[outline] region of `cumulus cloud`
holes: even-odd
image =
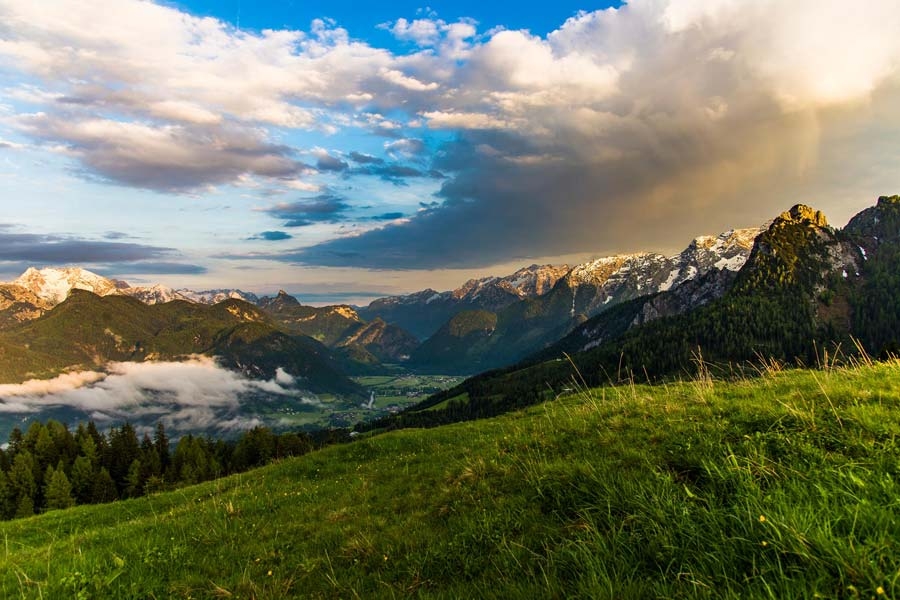
[[[380,73],[395,71],[390,53],[350,39],[346,31],[317,19],[307,32],[269,29],[257,34],[239,30],[216,19],[191,16],[170,6],[130,0],[71,0],[52,3],[0,2],[0,56],[43,86],[35,93],[18,89],[18,97],[40,105],[38,113],[18,118],[20,129],[32,137],[65,148],[92,173],[115,182],[164,191],[184,191],[237,180],[242,174],[276,178],[302,169],[282,149],[268,142],[268,127],[330,130],[328,108],[338,104],[408,89],[413,74],[385,78]]]
[[[678,246],[697,233],[757,223],[796,201],[815,202],[826,210],[857,201],[856,208],[899,185],[900,160],[895,144],[900,126],[900,17],[894,0],[851,3],[826,0],[631,0],[614,9],[579,13],[546,36],[500,29],[479,35],[474,21],[444,22],[429,14],[391,22],[384,27],[412,47],[406,54],[375,48],[330,22],[314,21],[306,31],[243,32],[215,19],[190,16],[168,5],[122,0],[23,2],[0,0],[0,57],[36,83],[8,92],[20,102],[37,107],[32,115],[14,115],[10,122],[25,134],[74,158],[90,175],[133,186],[181,192],[252,177],[294,189],[329,189],[304,179],[313,170],[279,142],[283,129],[314,128],[330,134],[347,127],[385,137],[384,152],[393,164],[359,153],[338,156],[327,152],[316,157],[317,178],[372,175],[400,183],[407,177],[444,175],[435,206],[429,196],[422,211],[404,221],[279,255],[282,260],[304,264],[382,268],[475,267],[526,257]],[[288,227],[347,220],[348,203],[328,195],[266,209]]]
[[[84,372],[64,374],[50,380],[33,380],[20,384],[0,384],[0,414],[31,414],[62,407],[80,412],[86,417],[105,422],[121,422],[127,420],[147,425],[159,421],[175,432],[240,429],[248,428],[264,422],[250,405],[264,399],[290,399],[298,405],[319,405],[315,396],[299,388],[296,379],[282,369],[277,370],[275,379],[266,381],[252,380],[218,366],[213,358],[197,357],[185,362],[110,363],[106,372]]]
[[[80,120],[40,113],[19,118],[21,130],[37,139],[64,143],[64,152],[81,161],[87,173],[111,181],[137,187],[163,191],[190,191],[202,186],[235,182],[243,175],[253,175],[275,179],[299,176],[307,167],[292,157],[290,148],[269,143],[257,130],[240,126],[221,126],[211,129],[189,124],[154,125],[100,118]]]
[[[900,56],[900,15],[891,1],[875,1],[860,5],[819,1],[632,0],[618,9],[581,13],[544,38],[517,31],[500,31],[469,47],[464,61],[441,83],[452,91],[418,113],[429,128],[454,134],[435,154],[433,167],[448,175],[432,204],[406,221],[291,252],[282,259],[302,264],[380,268],[481,267],[506,260],[573,253],[675,247],[699,233],[758,223],[799,200],[848,214],[850,201],[859,209],[900,184],[900,159],[885,146],[900,133]]]

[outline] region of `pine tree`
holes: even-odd
[[[34,515],[34,506],[33,499],[29,496],[24,496],[24,495],[19,498],[14,516],[14,518],[25,518]]]
[[[118,491],[123,495],[127,486],[127,476],[132,462],[139,457],[140,447],[134,427],[126,422],[121,428],[111,428],[109,435],[109,444],[103,456],[103,464],[108,470],[116,485]]]
[[[75,505],[75,501],[72,495],[71,484],[65,474],[62,462],[60,462],[57,469],[53,469],[53,467],[48,467],[45,477],[46,484],[45,491],[45,500],[46,510],[64,509]]]
[[[10,434],[8,449],[9,457],[10,461],[12,461],[17,453],[22,449],[24,438],[22,431],[19,427],[14,427]]]
[[[104,466],[95,475],[93,479],[92,493],[91,502],[96,503],[104,503],[114,501],[118,499],[118,494],[115,483],[107,470]]]
[[[9,478],[16,505],[15,517],[30,516],[34,510],[34,503],[37,490],[37,484],[34,475],[34,459],[29,451],[25,450],[16,455]]]
[[[74,496],[78,504],[86,504],[92,501],[95,472],[90,460],[84,456],[80,456],[75,459],[72,469],[71,485]]]
[[[0,520],[5,520],[13,517],[15,505],[15,498],[7,475],[4,471],[0,470]]]
[[[130,466],[126,478],[127,485],[125,491],[126,497],[131,498],[135,498],[143,495],[143,487],[145,480],[142,471],[143,470],[141,462],[139,459],[135,459]]]
[[[158,422],[153,437],[153,444],[159,458],[162,474],[165,474],[170,462],[170,447],[169,440],[162,422]]]

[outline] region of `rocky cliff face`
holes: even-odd
[[[655,253],[644,253],[606,257],[578,265],[565,275],[547,297],[547,304],[564,305],[563,298],[570,298],[569,317],[589,318],[616,304],[639,297],[666,291],[716,270],[739,271],[748,258],[756,238],[762,230],[757,228],[728,231],[717,236],[702,236],[694,239],[684,251],[672,257],[668,257]]]
[[[53,306],[50,303],[27,288],[14,284],[0,284],[0,327],[2,327],[38,318]]]

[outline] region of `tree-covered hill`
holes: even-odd
[[[27,378],[46,378],[67,370],[101,368],[109,361],[178,360],[193,353],[221,357],[225,366],[255,377],[272,378],[279,367],[295,376],[304,378],[304,384],[312,391],[363,396],[361,389],[343,374],[340,362],[328,348],[308,337],[283,331],[257,307],[233,298],[212,306],[177,300],[163,304],[147,305],[134,298],[115,295],[101,297],[89,292],[75,289],[67,299],[39,318],[0,330],[0,382],[20,382]]]

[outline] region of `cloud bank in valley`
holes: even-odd
[[[89,371],[64,374],[49,380],[31,380],[21,384],[0,384],[0,414],[27,415],[58,407],[73,409],[101,425],[122,423],[127,420],[151,425],[158,421],[174,432],[202,431],[209,429],[224,431],[246,429],[264,423],[246,403],[277,397],[294,401],[298,404],[319,404],[314,396],[300,388],[295,378],[281,369],[277,370],[275,379],[266,381],[251,380],[238,373],[222,368],[211,358],[197,357],[185,362],[111,363],[105,373]]]
[[[811,203],[842,218],[900,185],[900,14],[893,0],[873,0],[858,4],[825,0],[632,0],[615,9],[579,13],[545,37],[501,28],[482,33],[472,20],[398,19],[382,27],[412,49],[404,53],[374,46],[329,21],[315,20],[307,30],[243,31],[216,19],[191,16],[171,6],[126,0],[28,3],[0,0],[0,54],[36,82],[6,91],[10,99],[36,108],[8,119],[17,132],[73,159],[86,174],[122,185],[160,191],[200,193],[210,185],[259,183],[296,196],[298,190],[320,195],[279,202],[257,210],[272,217],[273,226],[314,228],[356,226],[354,233],[271,252],[212,254],[222,259],[256,258],[302,265],[380,269],[478,268],[514,259],[590,252],[679,247],[696,234],[760,222],[797,201]],[[349,179],[362,177],[401,187],[411,180],[433,182],[434,197],[421,197],[422,208],[403,211],[393,207],[361,213],[354,198],[331,194],[328,182],[352,189]],[[291,131],[365,135],[383,140],[381,157],[361,149],[298,148],[285,141]]]

